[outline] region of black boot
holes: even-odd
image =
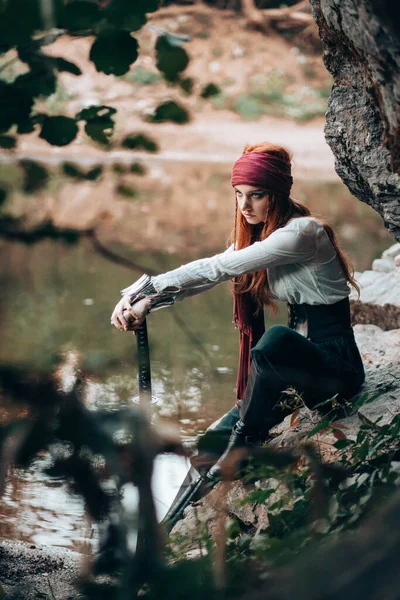
[[[206,475],[207,479],[214,481],[221,478],[222,470],[225,462],[229,460],[235,449],[239,448],[252,447],[259,444],[262,440],[262,436],[258,430],[257,431],[252,427],[247,426],[241,419],[234,426],[227,446],[224,452],[218,461],[211,468]]]

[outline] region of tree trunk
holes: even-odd
[[[261,11],[256,7],[255,0],[241,0],[242,13],[244,17],[247,21],[250,26],[252,26],[263,29],[265,28],[265,20]]]
[[[353,194],[360,200],[370,205],[383,217],[385,225],[398,241],[400,240],[400,207],[399,203],[400,183],[400,113],[398,108],[400,97],[400,3],[388,0],[310,0],[324,48],[324,62],[334,79],[334,84],[330,98],[325,127],[325,136],[336,158],[335,168],[338,174]]]

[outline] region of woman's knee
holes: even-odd
[[[288,327],[281,325],[275,325],[266,331],[252,350],[251,353],[253,358],[261,355],[271,362],[280,362],[280,359],[284,357],[288,350],[288,348],[294,332]]]

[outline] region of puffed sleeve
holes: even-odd
[[[164,293],[169,290],[175,293],[219,283],[243,274],[249,273],[285,264],[302,263],[313,260],[316,250],[315,233],[312,226],[299,228],[287,226],[276,231],[263,241],[256,242],[250,246],[241,250],[225,252],[211,257],[194,261],[166,273],[152,277],[151,281],[157,293]]]

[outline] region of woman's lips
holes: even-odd
[[[243,213],[245,217],[249,217],[248,218],[256,216],[254,214],[244,213]]]

